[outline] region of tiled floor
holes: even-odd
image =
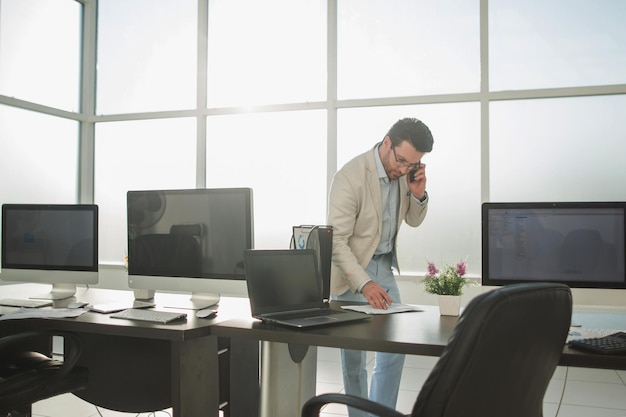
[[[558,367],[550,384],[544,400],[544,417],[626,417],[626,371]],[[136,414],[126,414],[98,408],[71,395],[64,395],[34,404],[33,411],[35,416],[44,417],[111,417],[136,416]],[[420,388],[433,366],[437,358],[417,356],[407,356],[401,383],[401,388],[397,408],[404,413],[410,413],[414,401]],[[342,388],[338,349],[318,348],[317,392],[341,392]],[[324,409],[324,417],[334,417],[347,415],[345,407],[331,405]],[[171,415],[171,409],[154,413],[142,413],[140,417],[163,417]]]

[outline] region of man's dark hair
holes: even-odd
[[[397,121],[391,128],[387,134],[390,138],[393,146],[397,146],[403,141],[409,140],[415,149],[420,152],[431,152],[433,146],[434,140],[430,130],[423,122],[415,118],[404,118]]]

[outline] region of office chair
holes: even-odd
[[[0,416],[31,416],[31,405],[35,402],[62,394],[76,391],[86,387],[88,378],[87,369],[75,365],[80,356],[82,347],[79,339],[73,334],[64,332],[43,330],[26,332],[0,337]],[[64,345],[64,359],[60,361],[47,356],[39,352],[42,348],[42,339],[49,346],[52,335],[63,337]]]
[[[563,284],[527,283],[505,286],[475,297],[468,305],[460,317],[444,351],[421,389],[410,416],[417,417],[466,417],[470,416],[493,417],[541,417],[544,395],[563,350],[571,321],[572,299],[570,289]],[[397,417],[406,416],[395,410],[362,398],[341,394],[322,394],[311,399],[303,406],[302,417],[317,416],[324,405],[330,403],[339,403],[385,417]]]

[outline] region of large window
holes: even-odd
[[[98,35],[97,112],[103,114],[188,109],[195,108],[197,45],[197,2],[193,0],[105,0],[98,3]]]
[[[621,160],[626,149],[620,110],[626,106],[626,3],[621,0],[574,1],[558,0],[394,0],[13,0],[0,0],[0,172],[5,180],[0,185],[0,202],[94,202],[101,207],[101,263],[120,265],[126,244],[126,191],[141,188],[250,187],[254,188],[256,247],[287,248],[292,225],[325,223],[328,190],[333,174],[351,158],[373,147],[397,119],[408,116],[421,118],[435,134],[434,150],[426,157],[430,203],[428,217],[418,229],[402,227],[397,246],[403,275],[423,275],[427,260],[448,264],[468,255],[469,273],[480,274],[480,206],[482,201],[581,200],[626,200],[626,179]]]
[[[80,16],[81,8],[79,3],[74,1],[24,0],[0,0],[0,94],[66,110],[75,112],[79,111],[80,58],[81,22]]]
[[[532,1],[505,0],[493,0],[489,2],[490,76],[490,87],[494,90],[515,90],[535,88],[573,87],[577,86],[626,83],[626,33],[624,22],[626,15],[626,2],[619,0],[570,1],[558,0]]]
[[[195,124],[192,118],[176,118],[103,123],[99,123],[96,128],[95,165],[95,200],[100,209],[99,216],[105,232],[100,235],[101,255],[107,261],[119,262],[123,259],[127,245],[126,236],[126,193],[130,190],[195,188]]]
[[[78,124],[74,121],[11,107],[0,105],[0,179],[0,203],[46,203],[71,204],[77,201],[78,148]]]
[[[407,96],[478,91],[480,87],[479,1],[439,0],[395,0],[391,3],[377,0],[338,0],[338,70],[337,89],[339,99]]]
[[[494,201],[595,201],[626,200],[626,172],[621,156],[626,154],[626,134],[623,127],[623,111],[626,107],[626,95],[611,96],[527,100],[496,102],[491,105],[491,144],[490,148],[491,162],[490,176],[491,182],[491,196]]]
[[[209,4],[208,41],[208,107],[242,106],[325,100],[326,93],[326,0],[211,0]]]
[[[255,223],[255,248],[288,248],[293,225],[325,223],[326,201],[324,192],[326,185],[326,143],[322,139],[327,131],[324,111],[316,110],[217,116],[209,118],[207,156],[207,187],[253,187]]]

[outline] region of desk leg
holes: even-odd
[[[300,415],[302,407],[306,401],[316,394],[316,385],[317,348],[312,346],[294,345],[263,341],[262,345],[261,394],[260,417],[291,417]]]
[[[173,342],[171,359],[172,371],[172,397],[173,417],[187,417],[208,416],[217,417],[219,410],[219,382],[217,337],[203,337],[182,342]]]
[[[259,350],[260,342],[256,340],[247,340],[234,338],[223,340],[228,342],[228,359],[220,363],[220,381],[228,386],[222,388],[221,400],[228,400],[227,406],[222,408],[225,417],[258,417],[259,413],[260,384],[259,379]]]

